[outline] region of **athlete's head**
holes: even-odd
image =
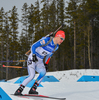
[[[57,36],[57,43],[60,45],[65,39],[65,32],[61,30],[59,30],[55,35],[56,38]]]
[[[64,41],[65,37],[65,32],[61,30],[59,30],[55,35],[55,37],[59,37],[63,38]]]

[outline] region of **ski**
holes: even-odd
[[[15,96],[26,97],[31,97],[44,98],[53,99],[62,100],[66,100],[66,98],[63,98],[53,97],[42,95],[31,94],[27,94],[17,95],[12,94]]]

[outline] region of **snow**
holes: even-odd
[[[94,75],[99,76],[99,70],[95,69],[94,70],[90,69],[86,69],[78,70],[75,69],[76,70],[55,71],[57,72],[47,72],[46,76],[47,75],[52,75],[60,81],[61,82],[43,82],[40,84],[44,86],[42,87],[38,87],[37,92],[38,90],[39,94],[45,95],[53,97],[59,97],[66,98],[66,100],[99,100],[99,82],[77,82],[78,79],[83,75]],[[15,81],[18,80],[19,77],[17,77],[17,78],[9,80],[8,82],[0,82],[0,86],[12,99],[13,100],[51,100],[49,99],[43,99],[23,98],[11,95],[12,94],[14,93],[19,86],[19,84],[14,84]],[[23,92],[25,94],[27,94],[30,88],[26,87]],[[37,74],[36,74],[35,78],[39,75]]]

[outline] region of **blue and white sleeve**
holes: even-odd
[[[47,55],[45,59],[45,64],[48,64],[53,54],[52,52],[51,54]],[[59,47],[59,45],[56,46],[58,47],[54,50],[56,51]]]
[[[48,55],[47,55],[45,59],[45,64],[48,64],[50,60],[52,55],[53,55],[53,53]]]
[[[47,43],[48,39],[48,38],[43,37],[43,38],[36,42],[31,46],[31,50],[32,54],[36,54],[35,53],[36,48],[41,46]]]

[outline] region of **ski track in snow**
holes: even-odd
[[[77,82],[78,79],[83,75],[94,75],[99,76],[99,70],[95,69],[94,70],[90,69],[86,69],[78,70],[74,69],[76,70],[55,71],[57,72],[47,72],[46,76],[47,75],[52,75],[57,78],[60,82],[43,82],[40,84],[44,86],[42,87],[38,87],[37,90],[39,93],[39,94],[48,96],[62,98],[60,97],[65,98],[67,99],[65,100],[99,100],[99,82]],[[18,80],[19,77],[12,79],[7,82],[0,82],[0,86],[12,99],[13,100],[50,100],[52,99],[43,98],[39,99],[41,98],[23,98],[11,95],[12,94],[14,93],[19,86],[19,84],[14,84],[15,81]],[[27,94],[30,88],[26,87],[22,93],[25,94]],[[35,80],[38,75],[39,74],[36,74],[35,78]]]

